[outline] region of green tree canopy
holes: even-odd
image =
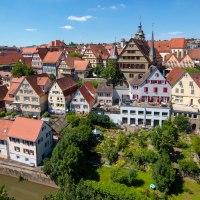
[[[192,145],[195,152],[200,156],[200,137],[198,136],[194,136],[192,140]]]
[[[175,181],[175,171],[172,167],[170,159],[168,155],[166,154],[162,154],[156,163],[154,164],[153,169],[153,178],[156,182],[156,185],[160,191],[165,192],[169,192],[170,187],[172,186]]]
[[[30,67],[25,64],[21,62],[19,62],[15,64],[11,72],[14,77],[18,77],[32,75],[35,73],[32,67]]]
[[[94,68],[93,69],[94,74],[96,74],[98,78],[100,76],[103,69],[100,65],[98,65]]]
[[[4,186],[3,185],[0,189],[0,200],[15,200],[13,197],[9,197],[7,192]]]
[[[191,125],[188,118],[181,115],[179,115],[175,117],[174,122],[173,122],[179,132],[183,132],[189,130],[189,129],[191,126]]]
[[[121,73],[116,61],[108,61],[105,68],[104,67],[101,73],[101,76],[106,79],[110,79],[112,82],[113,86],[115,86],[115,85],[120,78]]]

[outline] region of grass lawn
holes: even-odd
[[[112,169],[112,167],[108,167],[102,166],[102,167],[92,170],[86,175],[85,180],[90,179],[88,180],[93,180],[98,181],[103,183],[107,183],[112,182],[110,178],[110,173]],[[137,178],[135,187],[138,188],[142,188],[144,189],[149,188],[149,187],[151,183],[155,183],[152,178],[150,174],[146,173],[147,172],[138,171],[137,174],[138,174],[136,180]],[[126,171],[128,169],[122,169]]]
[[[174,195],[173,195],[171,199],[176,200],[199,200],[200,198],[200,184],[198,184],[192,180],[188,179],[184,179],[183,190],[184,190],[183,193],[176,195],[178,196]]]

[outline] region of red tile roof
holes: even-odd
[[[65,47],[66,45],[63,41],[57,40],[53,41],[52,41],[47,45],[48,49],[50,47]]]
[[[37,51],[37,47],[33,47],[27,48],[29,47],[25,48],[22,48],[22,55],[27,54],[33,54]]]
[[[61,57],[62,53],[61,51],[51,51],[53,52],[48,52],[44,58],[43,61],[43,63],[54,63],[58,62]]]
[[[110,55],[106,49],[103,45],[91,44],[87,46],[86,49],[91,49],[93,53],[96,58],[108,59]]]
[[[74,63],[75,71],[83,71],[87,70],[88,67],[90,63],[88,62],[90,61],[84,60],[75,60]]]
[[[96,90],[91,84],[91,83],[87,81],[87,82],[84,83],[84,86],[94,95],[95,95],[97,91]]]
[[[196,48],[198,49],[189,49],[188,51],[188,55],[193,59],[200,59],[200,48]]]
[[[186,71],[181,68],[177,67],[176,67],[171,70],[173,71],[169,71],[171,72],[167,75],[166,79],[172,87],[186,72]]]
[[[7,120],[2,120],[1,118],[0,123],[0,140],[5,140],[3,141],[7,140],[7,135],[13,124],[13,121]]]
[[[154,46],[158,51],[159,53],[170,52],[170,44],[169,43],[171,42],[167,41],[156,41],[154,42]],[[148,45],[151,46],[151,41],[148,41]]]
[[[0,65],[9,65],[17,63],[21,57],[21,54],[17,52],[0,52]]]
[[[93,105],[95,102],[95,100],[89,92],[85,85],[84,85],[79,89],[81,93],[89,105]]]
[[[13,124],[8,133],[8,137],[12,137],[20,139],[22,139],[35,142],[37,139],[44,122],[41,120],[31,119],[29,118],[17,117]]]
[[[31,67],[32,65],[32,57],[24,57],[20,58],[21,61],[22,62],[28,66]]]
[[[173,49],[186,49],[186,42],[185,38],[172,38],[170,41],[170,48]]]
[[[189,74],[194,81],[198,86],[200,89],[200,73],[189,73]]]

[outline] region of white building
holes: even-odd
[[[8,133],[8,143],[9,153],[10,159],[16,161],[33,166],[38,166],[49,153],[51,152],[52,148],[52,131],[49,125],[48,125],[44,122],[42,120],[38,120],[19,117],[17,117],[13,124]]]
[[[113,86],[111,85],[98,85],[97,90],[97,101],[100,105],[111,106],[112,106],[113,102]]]
[[[75,95],[72,100],[71,105],[71,110],[77,113],[86,113],[90,112],[95,103],[96,93],[96,89],[88,82],[86,82],[82,87],[78,89]]]

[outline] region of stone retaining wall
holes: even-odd
[[[41,170],[37,170],[34,168],[29,167],[25,166],[18,166],[12,163],[5,163],[1,161],[0,162],[0,174],[1,174],[14,177],[20,177],[20,176],[27,180],[31,182],[33,182],[44,185],[51,187],[58,188],[58,186],[49,178],[51,177],[46,176]]]

